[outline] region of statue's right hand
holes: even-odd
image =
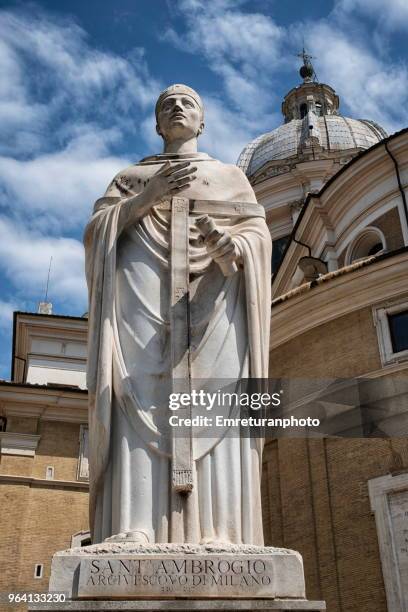
[[[174,195],[188,188],[192,181],[196,179],[197,166],[191,166],[189,161],[177,163],[173,165],[171,162],[167,161],[161,169],[154,175],[150,179],[142,193],[145,198],[153,205],[160,203],[165,199]]]

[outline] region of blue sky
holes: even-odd
[[[0,223],[0,377],[9,378],[12,316],[13,309],[35,311],[44,293],[49,261],[53,257],[49,293],[56,314],[82,315],[87,309],[81,236],[93,204],[119,169],[150,153],[159,152],[162,145],[154,130],[154,103],[159,91],[173,82],[184,82],[201,92],[206,108],[206,127],[199,148],[227,162],[235,162],[241,149],[250,139],[281,124],[280,105],[285,92],[299,83],[297,54],[304,43],[315,57],[314,64],[319,80],[331,84],[340,96],[342,114],[375,120],[391,133],[408,125],[408,73],[407,60],[408,2],[404,0],[308,0],[248,0],[41,0],[34,2],[0,1]]]

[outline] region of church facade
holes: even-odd
[[[290,435],[268,441],[264,455],[264,521],[266,543],[299,549],[304,558],[308,597],[326,600],[328,610],[339,612],[403,611],[408,604],[408,421],[407,417],[408,377],[408,213],[407,201],[408,169],[408,129],[388,137],[382,128],[371,121],[350,119],[339,114],[339,98],[331,87],[316,82],[308,56],[300,72],[304,82],[289,92],[282,105],[285,125],[257,138],[244,149],[238,162],[252,183],[259,202],[264,205],[274,245],[273,264],[270,376],[291,390],[287,413],[320,418],[328,437],[295,438]]]
[[[408,420],[404,413],[408,388],[408,130],[389,136],[373,121],[350,119],[339,114],[339,97],[330,86],[316,82],[308,56],[301,69],[302,83],[287,94],[282,105],[284,125],[251,141],[238,160],[265,211],[273,242],[272,315],[269,374],[292,393],[284,408],[293,415],[315,415],[325,424],[326,437],[285,435],[267,441],[264,453],[263,484],[263,513],[266,544],[298,549],[304,560],[308,599],[325,599],[330,612],[403,612],[408,604]],[[14,313],[12,382],[0,382],[0,505],[2,512],[0,547],[0,591],[46,591],[52,555],[57,550],[89,543],[88,518],[88,464],[87,395],[85,381],[87,318],[44,314]]]

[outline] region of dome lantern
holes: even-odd
[[[312,57],[303,50],[299,56],[304,60],[299,72],[304,82],[288,91],[283,101],[282,109],[284,124],[270,132],[260,135],[247,145],[242,152],[237,163],[249,177],[254,177],[266,164],[284,168],[287,163],[291,164],[303,161],[333,158],[338,159],[355,155],[360,151],[369,148],[387,136],[386,132],[375,122],[363,119],[359,120],[345,117],[339,113],[339,97],[331,86],[318,82],[314,68],[311,62]]]
[[[303,79],[303,83],[289,91],[285,97],[282,104],[282,112],[286,123],[295,119],[303,119],[310,110],[318,116],[338,114],[339,105],[339,98],[334,90],[329,86],[318,82],[316,73],[311,61],[314,57],[308,54],[303,47],[302,53],[297,56],[303,59],[303,64],[298,72]]]

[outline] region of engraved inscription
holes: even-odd
[[[198,597],[225,596],[247,597],[256,595],[273,596],[275,590],[273,585],[274,579],[273,567],[269,559],[255,556],[237,558],[233,555],[220,557],[213,556],[192,558],[180,556],[168,558],[135,558],[105,559],[97,558],[81,560],[78,596],[83,597],[87,596],[102,597],[121,595],[140,597],[144,595],[172,597],[194,596]]]

